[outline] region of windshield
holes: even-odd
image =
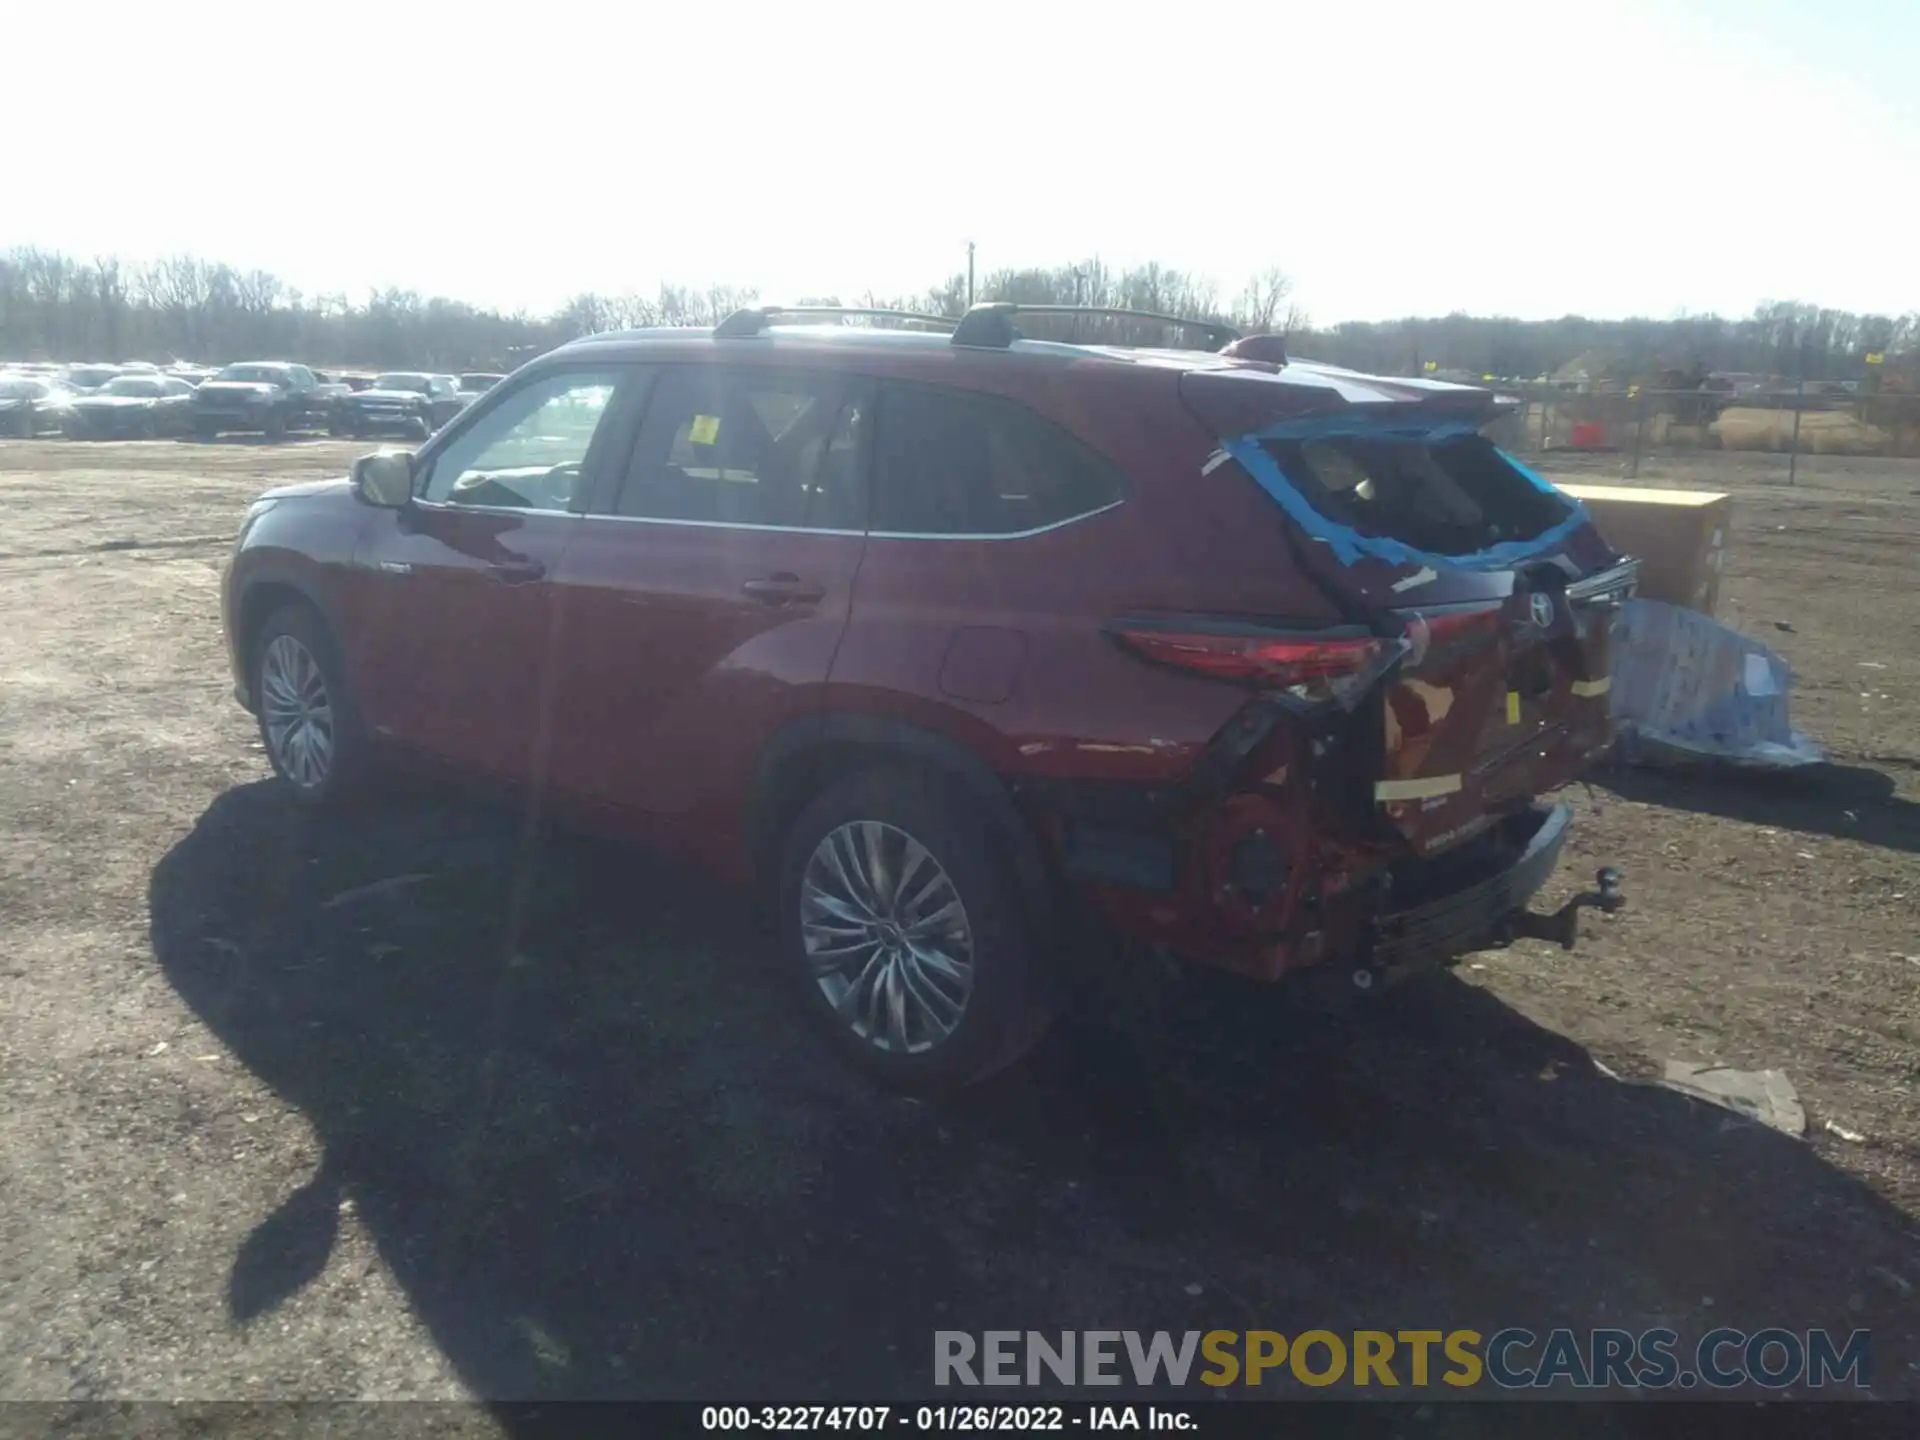
[[[459,384],[461,391],[477,392],[489,389],[502,377],[492,374],[465,374],[460,377]]]
[[[113,380],[103,387],[101,393],[105,395],[156,398],[164,392],[158,380],[139,377],[123,376]]]
[[[45,392],[43,384],[36,380],[20,378],[0,378],[0,398],[30,398],[37,397]]]
[[[80,367],[68,371],[70,381],[75,384],[85,386],[98,386],[118,375],[118,370],[106,367]]]
[[[422,374],[404,373],[395,372],[381,375],[376,378],[371,388],[381,390],[426,392],[429,388],[428,377]]]
[[[257,364],[233,364],[222,369],[215,378],[224,381],[283,384],[286,378],[284,372],[272,366]]]

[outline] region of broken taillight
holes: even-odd
[[[1114,625],[1111,631],[1121,645],[1145,659],[1216,679],[1293,692],[1304,699],[1340,698],[1353,684],[1371,679],[1402,647],[1355,627],[1300,632],[1275,630],[1231,621],[1182,620],[1168,621],[1125,620]]]

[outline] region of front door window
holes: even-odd
[[[614,371],[562,371],[514,390],[481,414],[434,457],[421,482],[420,497],[428,503],[566,512],[572,504],[591,443],[605,417],[619,377]]]

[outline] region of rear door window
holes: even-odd
[[[655,388],[614,513],[629,517],[711,524],[821,530],[863,530],[865,523],[865,446],[871,408],[864,384],[824,372],[776,372],[688,366],[664,369]]]
[[[1040,415],[1001,397],[898,382],[881,387],[877,430],[873,532],[921,536],[1012,536],[1047,528],[1108,508],[1126,497],[1126,481],[1120,470]]]

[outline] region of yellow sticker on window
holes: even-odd
[[[1511,725],[1520,723],[1521,715],[1520,697],[1517,691],[1508,691],[1506,695],[1506,713],[1507,723]]]
[[[694,415],[690,424],[688,435],[689,442],[698,445],[712,445],[716,443],[721,419],[715,415]]]

